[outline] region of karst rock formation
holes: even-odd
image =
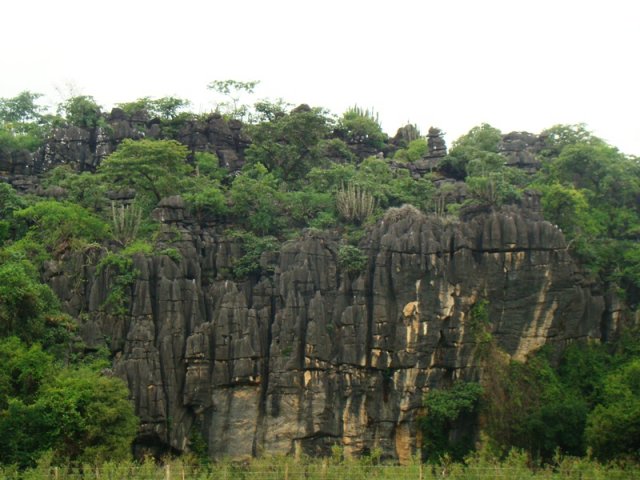
[[[425,392],[460,379],[477,380],[483,376],[481,327],[500,350],[518,360],[546,344],[562,345],[577,339],[599,339],[615,329],[618,314],[615,300],[580,270],[568,252],[562,231],[542,219],[534,195],[520,205],[469,213],[458,220],[426,215],[408,207],[390,210],[358,244],[368,261],[360,272],[346,271],[338,261],[339,239],[317,231],[303,231],[298,239],[285,242],[277,253],[264,254],[260,260],[263,272],[238,281],[228,272],[243,253],[240,244],[219,225],[202,226],[190,218],[180,197],[164,198],[153,214],[162,222],[160,241],[178,251],[179,255],[134,256],[135,282],[125,289],[125,311],[118,314],[103,307],[118,275],[112,268],[96,269],[97,260],[106,253],[100,248],[66,254],[45,264],[44,278],[62,300],[64,310],[79,320],[81,337],[90,347],[108,347],[113,357],[112,373],[126,381],[142,425],[137,443],[140,451],[186,451],[195,436],[203,436],[213,458],[282,453],[326,454],[334,443],[343,445],[346,453],[359,455],[378,447],[385,456],[404,461],[419,451],[418,421]],[[135,122],[115,112],[110,135],[71,128],[58,133],[36,157],[1,159],[18,189],[37,189],[36,173],[63,162],[89,171],[123,138],[136,136]],[[185,127],[181,139],[193,148],[210,149],[231,167],[241,160],[246,141],[239,132],[216,120]],[[526,150],[536,137],[519,133],[504,140],[513,163],[532,164]],[[488,308],[488,323],[479,327],[473,320],[472,310],[482,302]],[[153,125],[143,124],[146,137],[153,137]]]

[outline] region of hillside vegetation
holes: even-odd
[[[263,272],[260,257],[306,229],[332,232],[343,240],[338,262],[346,271],[359,272],[365,267],[358,241],[391,208],[408,204],[425,213],[452,219],[482,211],[539,203],[543,217],[563,231],[570,250],[589,278],[623,301],[627,319],[633,318],[640,302],[640,162],[591,134],[584,125],[556,125],[544,131],[527,151],[537,167],[528,169],[508,160],[503,133],[487,124],[476,126],[443,151],[437,130],[426,136],[409,124],[391,138],[383,132],[374,112],[354,107],[338,117],[321,108],[262,101],[249,108],[232,97],[216,113],[201,115],[188,112],[188,102],[177,98],[141,99],[118,106],[125,115],[139,114],[157,128],[155,137],[126,138],[95,168],[76,169],[62,164],[40,173],[40,191],[15,189],[9,171],[0,186],[0,364],[0,465],[34,466],[43,455],[55,464],[129,459],[138,424],[124,383],[111,374],[109,352],[88,348],[80,339],[76,320],[65,314],[42,276],[44,263],[73,251],[100,252],[98,268],[118,270],[118,282],[109,294],[109,309],[123,308],[123,296],[135,277],[131,257],[137,253],[179,255],[158,245],[158,224],[152,213],[162,198],[180,195],[197,223],[223,229],[242,241],[244,255],[228,273],[231,278],[255,278]],[[493,369],[488,382],[454,384],[450,390],[436,390],[425,397],[424,458],[431,461],[462,460],[478,448],[496,458],[507,458],[513,448],[526,452],[532,462],[553,462],[559,455],[590,456],[602,461],[640,461],[640,342],[631,321],[599,344],[572,344],[561,352],[544,349],[525,363],[499,360],[500,352],[486,336],[486,368]],[[71,126],[97,133],[113,128],[99,105],[89,96],[70,97],[52,114],[39,104],[39,95],[25,91],[16,97],[0,99],[0,158],[38,153],[55,133]],[[192,149],[177,140],[180,129],[189,122],[207,121],[214,114],[238,128],[247,139],[240,169],[226,169],[215,152]],[[451,434],[462,423],[478,424],[480,434],[469,438]],[[252,89],[252,84],[214,84],[220,92]],[[474,313],[480,334],[487,314],[480,303]],[[204,456],[206,447],[193,443],[192,453]]]

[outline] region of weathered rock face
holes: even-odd
[[[487,327],[500,348],[519,360],[546,343],[560,344],[578,338],[599,338],[608,314],[602,294],[584,280],[568,254],[562,233],[550,224],[516,209],[480,214],[462,222],[449,222],[408,209],[392,209],[360,246],[368,255],[368,267],[358,275],[344,273],[337,263],[338,244],[330,238],[310,233],[283,245],[278,255],[263,255],[264,270],[274,272],[246,281],[231,280],[227,272],[242,253],[236,241],[212,230],[204,230],[186,221],[178,201],[166,201],[157,217],[164,219],[167,241],[181,252],[181,259],[164,255],[134,258],[138,278],[131,287],[126,316],[105,313],[104,303],[116,278],[109,268],[96,274],[95,259],[75,257],[48,264],[46,277],[70,313],[82,319],[82,335],[89,344],[107,344],[113,353],[115,373],[127,381],[142,425],[139,447],[185,450],[195,430],[203,433],[213,457],[295,452],[326,453],[331,444],[342,443],[348,453],[359,454],[378,446],[386,455],[404,460],[418,448],[416,420],[424,393],[430,388],[446,385],[455,379],[475,379],[483,374],[469,312],[481,300],[488,301],[490,323]]]
[[[542,167],[541,161],[537,154],[545,147],[545,137],[525,132],[512,132],[502,136],[502,140],[499,146],[499,150],[506,158],[506,165],[519,168],[529,173],[534,173]]]
[[[158,119],[150,119],[145,112],[139,112],[128,115],[119,108],[114,108],[110,115],[103,116],[104,126],[88,129],[72,126],[54,129],[43,147],[33,153],[23,151],[10,153],[0,150],[0,174],[5,173],[13,186],[20,190],[35,193],[39,183],[38,175],[60,165],[67,165],[79,172],[95,170],[104,158],[113,152],[124,139],[161,138],[172,138],[186,145],[192,152],[204,151],[216,154],[220,160],[220,165],[232,171],[240,169],[244,161],[244,149],[249,145],[249,140],[243,132],[241,123],[235,120],[227,121],[221,115],[213,114],[205,118],[180,121],[175,128],[169,123],[162,125]]]

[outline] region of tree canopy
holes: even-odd
[[[142,195],[150,195],[157,203],[164,197],[179,193],[180,180],[187,174],[192,171],[192,167],[185,162],[189,151],[185,146],[174,140],[137,140],[125,139],[118,147],[116,151],[103,161],[99,169],[106,179],[118,185],[132,187]]]

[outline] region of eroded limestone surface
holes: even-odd
[[[195,430],[202,433],[213,457],[239,457],[269,453],[326,453],[331,445],[340,442],[348,453],[361,454],[378,446],[387,455],[403,460],[417,451],[417,417],[424,392],[457,379],[477,379],[482,373],[477,353],[477,335],[471,327],[470,310],[481,300],[488,301],[490,324],[486,327],[500,348],[518,360],[546,343],[561,343],[578,338],[599,338],[607,315],[603,295],[583,278],[567,252],[563,234],[551,224],[516,209],[477,214],[464,221],[447,221],[408,209],[391,211],[359,245],[368,255],[368,267],[358,275],[344,273],[337,264],[338,243],[328,235],[311,232],[284,244],[277,255],[263,255],[264,276],[240,281],[230,278],[229,271],[242,252],[238,243],[219,230],[198,227],[186,221],[179,202],[167,202],[157,217],[163,219],[168,244],[180,250],[180,260],[164,255],[134,258],[138,276],[129,293],[127,315],[117,316],[105,312],[104,304],[115,277],[109,268],[97,275],[94,262],[102,253],[94,252],[48,264],[46,277],[70,313],[82,320],[82,335],[90,345],[107,344],[114,356],[114,372],[127,381],[142,425],[138,443],[142,447],[186,450]]]

